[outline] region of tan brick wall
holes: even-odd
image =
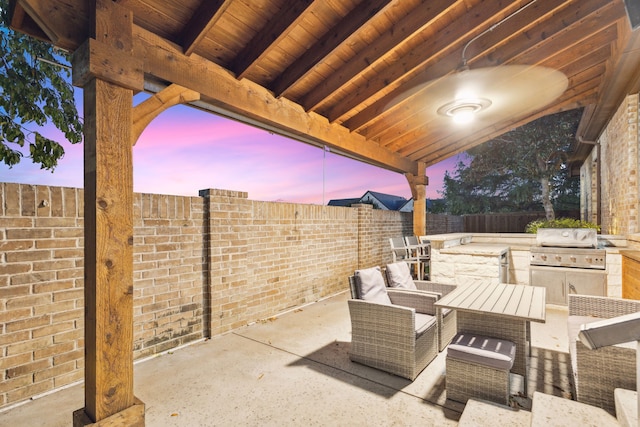
[[[185,197],[151,194],[135,194],[134,202],[134,357],[148,356],[202,338],[203,295],[202,286],[204,272],[202,263],[204,247],[203,237],[204,225],[202,198],[196,197]]]
[[[580,171],[580,186],[581,190],[580,199],[581,220],[592,222],[598,224],[598,199],[599,183],[598,176],[599,172],[598,147],[595,146],[583,164]]]
[[[0,405],[10,404],[81,379],[83,374],[83,272],[82,191],[75,189],[0,183],[0,343]]]
[[[353,208],[248,201],[246,193],[222,190],[203,190],[199,198],[136,193],[134,202],[134,358],[149,356],[203,337],[219,334],[292,308],[347,289],[347,278],[356,268],[382,264],[392,261],[387,238],[412,233],[412,214],[370,209],[370,205]],[[82,379],[84,366],[83,211],[83,192],[79,189],[0,183],[0,408]]]
[[[638,232],[638,205],[639,201],[638,172],[638,94],[628,96],[618,109],[616,113],[599,139],[601,162],[601,200],[600,204],[602,232],[607,234],[626,235]]]

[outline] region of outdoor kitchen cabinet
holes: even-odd
[[[629,299],[640,299],[640,251],[634,250],[625,250],[620,252],[622,256],[622,298]]]
[[[546,302],[550,304],[568,305],[568,293],[600,296],[606,296],[607,276],[605,270],[591,270],[556,267],[533,266],[530,269],[530,285],[535,286],[546,287]]]

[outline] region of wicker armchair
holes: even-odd
[[[427,293],[389,290],[385,290],[391,303],[390,304],[351,298],[348,302],[352,328],[352,340],[349,355],[352,361],[376,368],[408,379],[413,381],[417,376],[438,354],[438,331],[436,317],[424,313],[433,312],[436,297]],[[353,295],[358,297],[358,279],[352,275],[349,280]]]
[[[619,388],[636,390],[636,342],[628,343],[591,350],[582,343],[577,336],[581,324],[599,320],[611,318],[640,311],[640,301],[614,298],[569,294],[569,341],[574,383],[577,401],[602,408],[615,415],[615,408],[614,389]]]
[[[438,319],[439,331],[439,350],[443,351],[453,339],[457,332],[457,318],[455,310],[445,308],[445,309],[438,307],[436,313]],[[446,295],[457,287],[455,285],[438,283],[427,281],[414,281],[418,290],[432,293],[437,295],[438,299]]]
[[[438,299],[446,295],[453,290],[456,289],[456,285],[436,283],[436,282],[413,280],[407,265],[401,262],[386,265],[385,272],[388,284],[391,288],[412,290],[414,285],[416,290],[428,292],[436,296]],[[457,332],[457,318],[455,310],[438,308],[431,314],[437,317],[438,323],[439,351],[443,351],[451,341]]]

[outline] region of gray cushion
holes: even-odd
[[[361,299],[378,303],[391,305],[391,301],[387,293],[384,279],[381,272],[380,267],[375,267],[371,268],[365,269],[355,271],[356,284]]]
[[[458,333],[453,339],[447,350],[447,357],[471,363],[478,364],[500,370],[510,370],[514,362],[516,347],[514,343],[510,341],[468,333]]]
[[[436,317],[426,314],[415,312],[415,321],[416,337],[419,337],[431,327],[436,321]]]
[[[415,290],[417,289],[412,277],[408,264],[405,262],[395,262],[397,263],[388,264],[386,267],[386,271],[389,287],[402,289],[406,289]]]

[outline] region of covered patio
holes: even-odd
[[[413,235],[426,235],[425,168],[544,115],[575,108],[584,108],[572,161],[575,169],[591,153],[594,143],[626,95],[639,91],[637,15],[628,15],[623,0],[544,0],[504,2],[452,1],[429,2],[398,0],[328,2],[269,0],[262,1],[82,0],[11,0],[12,27],[73,53],[73,84],[84,89],[85,150],[84,223],[84,407],[74,414],[75,426],[122,420],[128,425],[143,425],[148,408],[142,391],[134,390],[133,347],[134,325],[134,240],[133,147],[147,124],[170,106],[185,103],[406,175],[414,200]],[[268,352],[284,351],[290,363],[318,366],[311,355],[329,353],[349,340],[341,334],[318,346],[265,348]],[[478,75],[506,99],[482,94],[458,99],[456,82],[463,76]],[[244,234],[242,219],[225,233],[240,237],[230,256],[226,248],[213,247],[211,254],[233,257],[245,253],[251,236]],[[203,306],[208,311],[222,300],[234,302],[234,286],[222,286],[215,293],[203,286]],[[448,120],[459,111],[478,113],[475,123],[460,129]],[[359,244],[356,268],[369,267],[368,249],[380,244],[373,235],[368,246]],[[373,385],[373,396],[409,397],[401,388]],[[213,262],[203,266],[209,286],[215,285],[222,273]],[[416,391],[420,408],[427,400],[442,412],[441,396],[426,399],[425,389]],[[134,107],[133,94],[144,91],[155,95]],[[338,382],[349,384],[373,384],[358,377]],[[202,344],[233,339],[243,336],[235,333]],[[216,221],[218,205],[210,202],[209,212]],[[277,271],[262,281],[278,284]],[[248,279],[239,277],[245,293]],[[223,396],[229,380],[217,390]],[[441,378],[433,372],[428,381]],[[170,378],[169,371],[155,373]],[[340,326],[338,335],[349,330]]]
[[[348,355],[351,328],[347,304],[348,292],[343,293],[204,341],[141,361],[135,365],[135,394],[145,402],[147,424],[154,426],[210,426],[243,425],[281,426],[294,425],[417,425],[440,426],[457,425],[465,405],[446,399],[444,352],[440,354],[413,382],[351,361]],[[570,368],[566,330],[566,309],[552,306],[547,312],[547,323],[533,325],[529,393],[536,391],[571,399]],[[83,403],[83,386],[76,386],[43,396],[0,415],[0,423],[7,425],[32,425],[34,414],[48,414],[42,424],[48,427],[69,426],[69,413]],[[512,392],[518,405],[507,425],[529,426],[531,399],[522,398],[522,377],[514,376]]]

